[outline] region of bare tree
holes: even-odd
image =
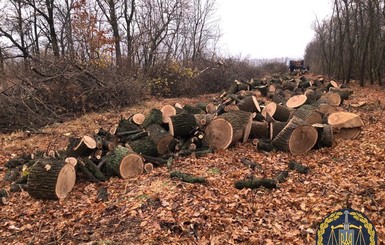
[[[49,40],[52,46],[52,50],[55,57],[60,57],[59,44],[57,36],[54,18],[55,18],[55,12],[54,14],[55,6],[55,0],[24,0],[24,2],[34,9],[46,22],[49,35],[47,37]]]
[[[115,45],[115,53],[116,61],[118,68],[121,64],[122,62],[121,44],[120,46],[121,39],[119,31],[119,26],[118,21],[119,23],[120,16],[117,15],[117,8],[120,7],[117,3],[120,2],[117,0],[96,0],[99,6],[111,27]]]

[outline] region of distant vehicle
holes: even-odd
[[[306,72],[308,69],[304,64],[304,60],[290,60],[289,63],[289,68],[291,72],[296,71],[302,72]]]

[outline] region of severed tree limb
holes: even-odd
[[[203,177],[196,176],[186,173],[185,173],[178,171],[174,171],[170,173],[170,177],[173,178],[177,178],[184,182],[191,183],[205,183],[206,181],[207,180]]]
[[[78,164],[78,165],[82,172],[86,174],[90,179],[90,181],[96,182],[105,181],[106,181],[106,177],[105,176],[95,164],[88,158],[78,158],[78,162],[81,164]]]
[[[309,170],[309,167],[305,166],[294,161],[290,161],[288,164],[289,169],[291,170],[295,170],[300,173],[303,174],[307,174]]]
[[[276,181],[273,179],[265,179],[253,178],[255,179],[247,180],[242,180],[235,182],[235,188],[239,189],[248,188],[254,189],[262,186],[269,189],[276,188],[277,188]]]

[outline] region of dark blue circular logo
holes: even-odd
[[[316,238],[316,245],[353,245],[358,244],[377,245],[377,237],[376,233],[375,228],[368,218],[362,213],[352,209],[342,209],[334,212],[328,215],[321,223],[317,231]]]

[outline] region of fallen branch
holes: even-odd
[[[196,176],[186,173],[185,173],[178,171],[174,171],[170,173],[170,177],[173,178],[177,178],[183,181],[183,182],[192,183],[205,183],[206,181],[207,180],[203,177]]]
[[[288,165],[289,169],[291,170],[295,170],[300,173],[303,174],[307,174],[309,170],[309,167],[302,165],[294,161],[290,161]]]
[[[239,189],[248,188],[254,189],[258,188],[262,186],[269,189],[276,188],[277,188],[276,181],[273,179],[262,179],[254,178],[256,179],[246,180],[242,180],[235,182],[235,188]]]

